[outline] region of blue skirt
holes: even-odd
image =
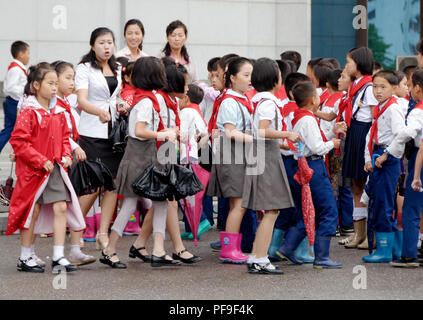
[[[358,180],[366,180],[368,175],[364,170],[365,160],[364,156],[365,150],[366,137],[371,127],[372,123],[361,122],[356,120],[352,120],[350,127],[347,133],[345,144],[344,155],[342,167],[342,174],[344,178],[348,178]]]

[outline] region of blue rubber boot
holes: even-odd
[[[277,250],[282,244],[285,233],[285,231],[280,229],[274,228],[273,233],[272,240],[268,250],[268,257],[271,262],[279,261],[283,261],[282,260],[276,253]]]
[[[402,252],[403,238],[403,231],[401,230],[399,230],[394,233],[394,240],[392,256],[393,254],[393,260],[396,260],[401,259]]]
[[[331,241],[331,237],[327,237],[317,236],[315,238],[315,242],[314,247],[315,257],[313,267],[316,269],[324,269],[322,268],[329,269],[342,268],[342,264],[334,261],[330,259],[329,254],[330,245]]]
[[[297,260],[303,261],[303,263],[313,263],[314,261],[314,257],[309,254],[308,247],[308,239],[306,236],[304,239],[298,246],[294,253]]]
[[[303,264],[302,260],[297,260],[295,256],[295,250],[305,237],[306,236],[295,227],[290,227],[292,228],[289,228],[286,234],[285,239],[281,246],[276,252],[276,253],[281,259],[285,258],[287,259],[294,264],[299,265]]]
[[[209,221],[206,219],[205,219],[200,222],[197,237],[197,239],[200,240],[201,235],[205,232],[210,230],[211,229],[211,225]],[[192,240],[194,239],[194,237],[192,233],[190,233],[187,238],[187,239]],[[181,236],[182,238],[182,235]]]
[[[363,257],[362,260],[368,263],[386,263],[392,261],[392,257],[394,238],[394,232],[385,233],[379,232],[375,232],[376,240],[376,250],[373,254]]]

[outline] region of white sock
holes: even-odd
[[[259,264],[261,266],[269,265],[267,267],[267,268],[273,270],[275,270],[275,268],[270,262],[270,261],[266,255],[265,257],[259,258],[255,258],[253,262]]]
[[[354,207],[353,212],[353,220],[356,221],[363,220],[361,219],[367,218],[368,214],[367,208],[365,207]]]
[[[247,261],[248,265],[249,264],[253,263],[256,257],[255,255],[250,255]]]
[[[21,251],[20,260],[24,261],[30,258],[31,256],[31,248],[28,248],[21,246]],[[26,264],[31,267],[35,266],[37,265],[35,261],[32,259],[31,258]]]
[[[423,240],[423,233],[420,233],[420,240]]]
[[[31,250],[31,255],[35,254],[35,248],[34,244],[33,245],[32,244],[30,248]]]
[[[81,250],[80,245],[71,245],[70,248],[70,254],[76,254],[81,253]]]
[[[64,257],[64,246],[53,246],[53,260],[56,261],[61,258]]]

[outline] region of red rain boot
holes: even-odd
[[[239,234],[235,233],[220,232],[220,236],[221,248],[219,258],[221,262],[231,263],[235,263],[239,264],[246,263],[249,258],[245,256],[241,256],[237,250],[237,246],[241,244],[238,241]]]
[[[135,210],[135,211],[128,222],[123,232],[123,235],[128,236],[132,236],[139,235],[141,229],[139,225],[139,222],[140,214],[138,210]]]
[[[87,217],[85,218],[86,226],[87,226],[83,235],[83,237],[84,241],[89,242],[94,242],[96,241],[96,237],[95,226],[96,228],[95,217],[93,216],[89,217]]]

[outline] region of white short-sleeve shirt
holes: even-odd
[[[137,122],[145,122],[146,124],[145,129],[151,130],[156,132],[158,130],[159,122],[159,114],[154,110],[152,101],[148,98],[144,98],[135,105],[130,112],[129,118],[128,123],[129,121],[129,136],[130,136],[139,140],[147,140],[149,139],[140,138],[135,136],[135,129]]]
[[[189,152],[190,158],[198,158],[198,151],[197,142],[195,138],[196,134],[202,133],[207,134],[207,127],[198,111],[194,109],[190,108],[185,108],[181,110],[179,115],[181,123],[180,126],[180,131],[181,139],[186,138],[190,140],[191,151]],[[181,142],[180,147],[180,151],[181,159],[186,158],[186,145]]]
[[[358,97],[355,100],[352,111],[353,115],[356,113],[355,118],[357,121],[369,123],[373,121],[372,112],[370,106],[377,106],[379,103],[374,96],[373,90],[373,86],[371,85],[366,89],[358,93]],[[356,85],[362,78],[358,78],[355,83]],[[356,112],[359,107],[358,113]]]
[[[253,97],[252,102],[254,103],[258,103],[256,109],[255,113],[253,117],[253,134],[254,138],[261,140],[266,139],[259,136],[258,132],[259,128],[259,122],[262,120],[271,120],[269,127],[275,130],[281,131],[283,126],[282,123],[283,119],[279,109],[282,105],[279,99],[278,99],[272,94],[268,92],[259,92]]]

